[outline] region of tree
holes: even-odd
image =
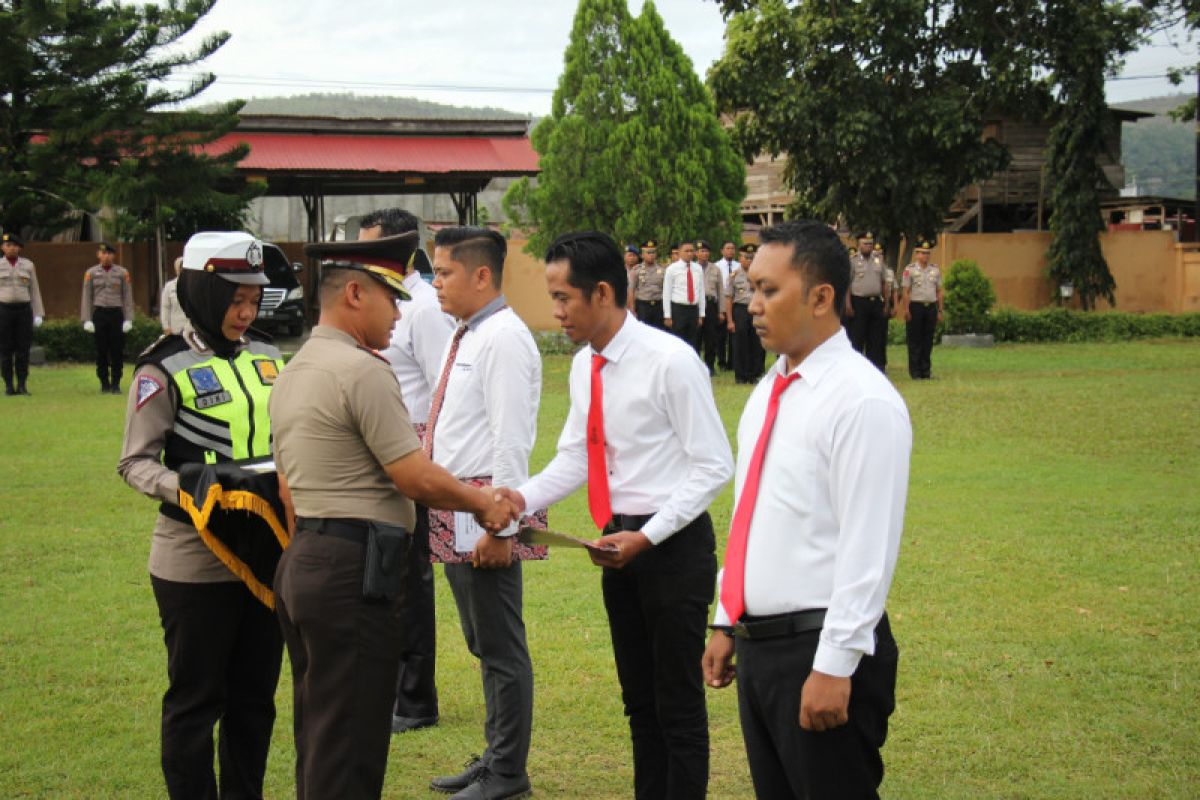
[[[996,141],[983,139],[984,112],[1032,100],[1030,55],[1017,46],[1022,35],[1017,15],[998,12],[995,2],[941,2],[937,0],[864,0],[852,4],[830,0],[722,0],[728,20],[726,51],[707,76],[721,110],[736,117],[734,139],[748,159],[761,152],[786,157],[784,180],[797,193],[789,213],[831,220],[843,215],[854,228],[874,231],[895,266],[901,238],[911,242],[937,233],[957,191],[1005,166],[1008,154]]]
[[[517,227],[530,231],[529,252],[539,254],[554,237],[571,229],[589,228],[610,231],[618,240],[636,241],[650,236],[665,241],[702,236],[718,239],[735,236],[740,230],[738,208],[745,191],[744,167],[719,121],[713,100],[680,47],[668,34],[652,2],[647,1],[639,18],[632,18],[624,0],[580,0],[564,59],[565,64],[549,115],[532,132],[532,142],[540,157],[540,173],[536,184],[524,179],[515,183],[505,196],[504,207]]]
[[[169,0],[162,4],[127,5],[101,0],[74,0],[68,3],[45,0],[10,0],[0,3],[0,123],[0,222],[6,230],[18,230],[29,236],[45,236],[69,226],[81,211],[94,211],[102,201],[120,199],[129,206],[125,218],[144,212],[136,201],[140,196],[155,197],[177,217],[205,209],[235,210],[240,215],[246,193],[238,188],[229,196],[217,190],[218,183],[229,178],[227,164],[205,158],[197,149],[234,125],[238,104],[228,104],[204,120],[194,113],[163,114],[155,113],[200,94],[215,78],[204,73],[177,91],[163,86],[177,68],[196,65],[223,45],[229,34],[212,34],[193,49],[181,49],[178,43],[212,7],[216,0]],[[168,172],[186,162],[190,183],[167,182]],[[140,230],[118,222],[122,230]]]

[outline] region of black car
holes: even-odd
[[[305,317],[304,290],[296,274],[304,268],[300,262],[290,263],[281,249],[276,245],[263,242],[264,272],[271,283],[264,288],[259,314],[254,326],[274,334],[283,333],[289,336],[298,336],[303,333]]]

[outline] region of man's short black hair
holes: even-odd
[[[388,237],[418,229],[421,222],[416,216],[406,210],[396,207],[375,210],[361,217],[359,223],[360,230],[380,226],[382,237]]]
[[[613,288],[616,306],[625,308],[628,288],[628,276],[621,252],[612,238],[605,233],[594,231],[565,233],[555,239],[547,250],[544,261],[548,264],[557,261],[566,260],[569,266],[568,284],[581,290],[585,299],[590,299],[598,283],[607,283]]]
[[[838,235],[825,224],[815,220],[797,220],[785,222],[763,229],[760,233],[760,248],[772,244],[792,246],[792,266],[802,273],[806,290],[826,282],[834,289],[834,308],[840,312],[844,303],[850,280],[850,269],[848,252]]]
[[[502,285],[503,267],[507,252],[507,242],[501,234],[488,228],[469,226],[443,228],[436,233],[434,242],[435,247],[448,248],[452,259],[471,267],[487,266],[491,269],[494,287],[498,288]]]

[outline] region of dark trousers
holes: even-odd
[[[280,670],[283,645],[275,617],[241,582],[182,583],[150,577],[161,620],[167,653],[168,688],[162,700],[161,761],[168,795],[175,800],[261,798],[275,712],[274,697]],[[218,724],[219,785],[213,766],[213,727]]]
[[[910,302],[909,307],[911,319],[906,323],[906,338],[908,353],[908,368],[910,376],[915,379],[927,378],[931,377],[931,355],[937,322],[937,306],[935,302],[928,303]]]
[[[851,303],[854,315],[848,319],[848,334],[854,349],[862,353],[878,368],[883,371],[886,363],[885,353],[887,333],[887,320],[884,300],[879,296],[871,296],[863,297],[851,295]]]
[[[706,313],[702,323],[703,358],[709,370],[710,374],[715,372],[719,357],[723,356],[725,325],[720,321],[721,310],[716,298],[706,298]]]
[[[864,656],[852,677],[847,724],[822,732],[804,731],[799,725],[800,698],[803,685],[811,671],[820,631],[814,631],[771,639],[735,641],[739,713],[756,797],[760,800],[855,800],[878,797],[877,790],[883,778],[883,763],[879,752],[886,738],[888,718],[894,709],[898,651],[885,614],[877,626],[875,655]]]
[[[487,747],[483,756],[493,772],[507,776],[524,776],[530,747],[533,711],[533,674],[522,614],[523,587],[521,561],[514,561],[510,567],[499,569],[476,569],[469,563],[445,564],[445,573],[457,605],[461,625],[469,652],[480,661],[486,711],[484,730]]]
[[[672,315],[672,332],[696,350],[699,355],[700,349],[700,322],[698,305],[691,305],[672,303],[671,307]]]
[[[416,522],[407,556],[400,612],[401,657],[393,713],[398,716],[413,718],[437,717],[439,713],[435,678],[436,664],[436,630],[433,567],[430,556],[427,509],[421,505],[416,505]]]
[[[391,699],[394,695],[400,652],[400,600],[376,601],[362,598],[364,545],[357,542],[300,529],[282,555],[275,577],[276,608],[293,671],[297,800],[380,798],[385,774],[391,733]]]
[[[713,599],[716,573],[715,540],[710,517],[706,512],[665,541],[643,553],[621,570],[605,568],[602,574],[602,587],[625,712],[629,720],[633,751],[634,783],[636,800],[705,798],[708,778],[709,739],[701,663],[704,648],[708,608]],[[648,517],[618,518],[613,522],[626,529],[638,530]]]
[[[121,328],[124,320],[122,308],[113,307],[98,307],[93,310],[92,320],[95,327],[96,363],[96,372],[102,387],[106,388],[119,386],[122,377],[123,363],[124,334]]]
[[[14,374],[19,384],[25,384],[29,367],[29,354],[32,342],[33,318],[31,303],[0,303],[0,372],[6,385],[12,387]]]
[[[653,301],[635,300],[635,311],[637,316],[640,321],[646,324],[659,329],[665,330],[662,301]]]
[[[736,380],[743,383],[756,381],[764,372],[765,353],[752,323],[752,317],[748,310],[748,304],[740,304],[734,303],[733,308],[735,331],[733,337],[733,367]]]

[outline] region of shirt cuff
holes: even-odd
[[[863,655],[862,651],[851,649],[845,649],[821,640],[818,645],[814,658],[812,669],[835,677],[850,677],[855,671]]]
[[[522,511],[522,515],[530,515],[547,507],[546,499],[537,489],[535,481],[531,480],[516,488],[515,491],[520,494],[525,501],[526,507]]]
[[[660,544],[676,532],[665,523],[660,521],[660,515],[657,514],[643,525],[641,532],[655,545]]]

